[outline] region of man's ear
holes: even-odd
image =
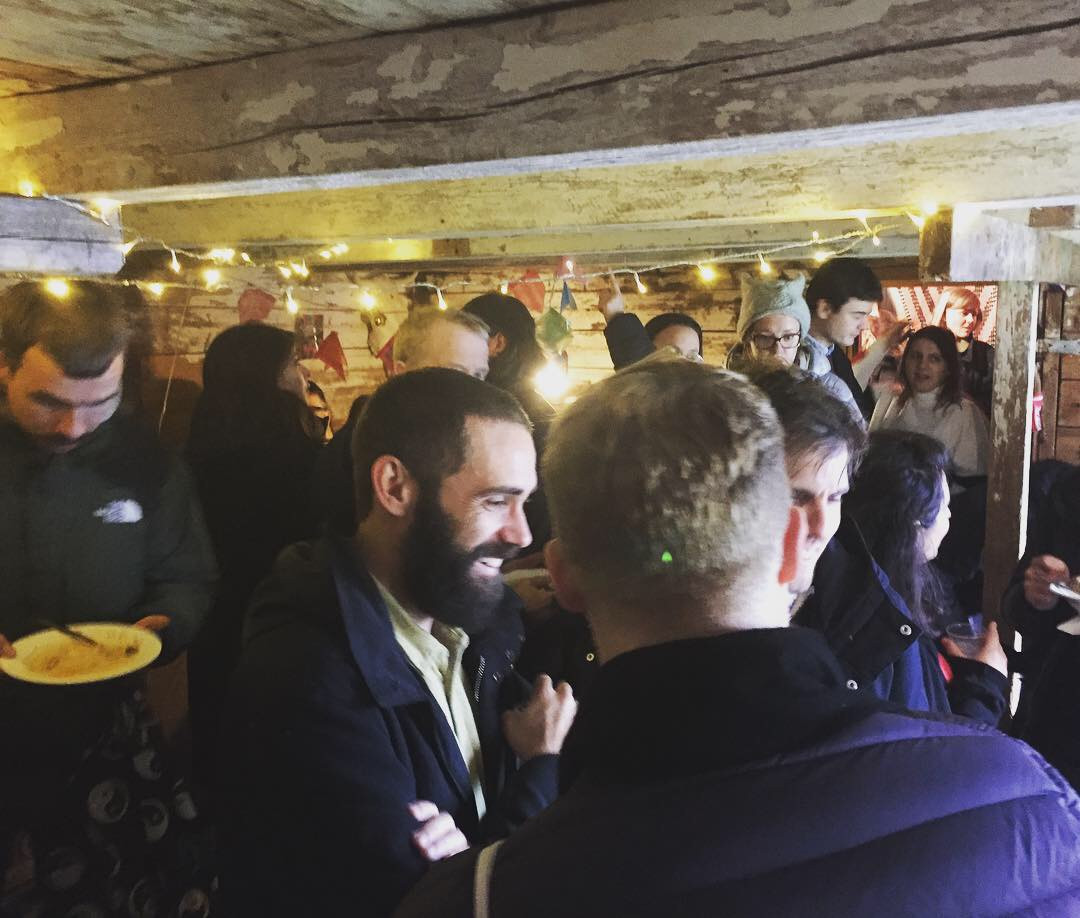
[[[546,544],[544,550],[545,563],[553,584],[559,605],[569,611],[581,614],[587,611],[585,598],[577,582],[576,576],[566,559],[563,545],[559,539],[553,539]]]
[[[508,340],[504,334],[500,332],[496,332],[489,337],[488,341],[489,357],[494,357],[503,352],[508,347]]]
[[[390,378],[401,374],[407,371],[407,366],[403,361],[395,359],[388,370],[387,376]]]
[[[370,470],[374,505],[382,507],[391,517],[404,518],[411,513],[419,495],[419,485],[400,459],[391,455],[383,455],[375,459]]]
[[[822,320],[827,320],[835,313],[827,299],[818,299],[814,305],[814,310],[816,317]]]
[[[807,528],[804,514],[796,507],[792,506],[789,510],[789,521],[783,537],[781,562],[778,581],[782,586],[793,582],[798,576],[803,544],[805,540]]]

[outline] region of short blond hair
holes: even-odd
[[[764,577],[778,563],[791,501],[783,450],[783,433],[774,410],[761,392],[740,375],[677,358],[656,358],[636,364],[593,386],[555,422],[543,459],[543,478],[555,530],[586,591],[599,591],[625,603],[644,604],[665,596],[712,597],[730,592],[736,585]]]
[[[416,361],[416,356],[424,350],[430,333],[442,323],[459,326],[479,336],[486,343],[491,335],[488,326],[482,319],[461,310],[450,311],[432,307],[421,307],[412,310],[398,328],[394,338],[393,354],[394,360],[408,364]]]

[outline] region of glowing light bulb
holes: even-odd
[[[234,249],[228,248],[215,248],[208,251],[208,257],[217,262],[222,263],[231,263],[234,259],[236,254]]]
[[[872,236],[872,244],[876,247],[880,247],[882,244],[881,240],[876,234]]]
[[[499,291],[502,295],[507,295],[508,293],[509,284],[505,281],[500,284]]]
[[[817,243],[820,239],[820,233],[815,229],[812,233],[812,241]]]
[[[814,253],[813,257],[816,263],[821,264],[828,260],[832,255],[832,253],[824,250],[819,250]]]
[[[698,264],[698,272],[701,280],[708,283],[716,280],[717,276],[716,269],[710,264]]]
[[[291,287],[286,290],[285,308],[288,312],[295,315],[299,312],[299,305],[293,296],[292,289]]]
[[[288,279],[292,277],[292,272],[291,268],[285,265],[278,265],[277,267],[279,271],[283,278]]]
[[[319,257],[325,260],[329,260],[332,256],[333,253],[328,249],[325,249],[319,252]]]
[[[251,264],[252,260],[249,254],[245,252],[241,252],[240,257],[241,261],[245,264]]]
[[[301,278],[306,278],[310,275],[310,271],[304,262],[302,260],[300,263],[292,262],[288,263],[292,273]]]
[[[569,387],[570,381],[565,369],[559,363],[550,362],[534,376],[534,384],[537,391],[548,400],[556,400],[565,394]]]
[[[330,247],[333,254],[342,254],[346,253],[349,249],[348,245],[340,242]]]
[[[637,272],[633,272],[633,276],[636,284],[638,294],[643,294],[647,293],[647,288],[645,284],[641,281],[639,276]]]
[[[924,216],[931,216],[937,213],[939,209],[938,203],[933,201],[926,201],[921,204],[921,209]]]
[[[102,218],[107,220],[116,215],[119,211],[122,203],[117,200],[103,197],[92,199],[90,202],[94,211]]]
[[[366,290],[361,293],[360,299],[364,308],[370,310],[374,308],[376,304],[376,300],[373,294]]]
[[[574,271],[574,261],[569,258],[564,259],[565,272],[569,274]]]
[[[170,250],[171,257],[170,264],[170,269],[175,273],[181,273],[181,265],[174,250]]]
[[[215,287],[220,283],[222,278],[221,271],[216,268],[208,268],[203,271],[203,277],[208,287]]]
[[[448,307],[441,290],[437,286],[436,288],[437,300],[438,308],[443,311],[447,310]]]
[[[155,297],[160,297],[163,293],[165,289],[165,284],[158,282],[151,282],[146,284],[146,286],[150,293]]]
[[[774,270],[772,265],[759,253],[758,255],[759,263],[759,269],[762,275],[771,275]]]
[[[49,294],[60,299],[66,298],[70,295],[71,289],[67,281],[61,278],[49,278],[44,283],[44,287]]]
[[[37,194],[37,187],[34,182],[27,179],[25,179],[18,182],[18,194],[25,197],[35,197]]]

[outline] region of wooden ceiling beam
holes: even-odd
[[[920,202],[931,200],[944,204],[1020,198],[1030,205],[1077,196],[1076,177],[1080,172],[1080,124],[1080,120],[1038,128],[1011,128],[964,136],[892,140],[856,146],[738,156],[704,161],[587,169],[306,192],[124,206],[123,215],[127,232],[189,248],[308,242],[315,247],[334,241],[555,234],[559,235],[682,227],[682,232],[707,232],[716,225],[847,219],[859,214],[893,214],[875,219],[876,225],[909,225],[906,212],[919,210]]]
[[[121,249],[122,232],[118,222],[113,220],[106,224],[60,201],[4,195],[0,197],[0,272],[39,273],[70,275],[110,274],[119,270],[124,261]]]
[[[920,264],[933,266],[924,273],[925,279],[951,282],[1035,282],[1075,285],[1080,283],[1080,245],[1061,234],[1032,226],[1033,208],[1021,208],[994,211],[971,205],[958,205],[952,213],[941,217],[936,232],[923,232]]]
[[[684,148],[665,147],[763,137],[745,152],[776,150],[769,137],[784,134],[783,144],[850,143],[853,126],[891,120],[939,131],[954,132],[965,114],[982,113],[981,125],[1005,122],[1001,110],[1080,101],[1080,49],[1076,11],[1061,0],[816,0],[785,4],[670,0],[659,15],[654,0],[620,0],[414,33],[380,35],[171,72],[0,100],[0,191],[30,177],[55,195],[264,180],[296,188],[307,178],[335,175],[356,184],[368,171],[478,164],[478,176],[494,162],[549,156],[571,157],[559,166],[524,166],[528,169],[695,158]],[[809,139],[792,141],[790,133],[808,132]],[[654,187],[653,196],[674,191]]]

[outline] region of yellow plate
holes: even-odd
[[[100,647],[86,645],[56,630],[44,630],[26,636],[14,642],[15,658],[0,658],[0,670],[12,677],[26,682],[55,685],[66,685],[98,682],[129,674],[149,665],[161,654],[161,640],[152,632],[126,624],[93,622],[69,625],[75,630],[98,642]]]

